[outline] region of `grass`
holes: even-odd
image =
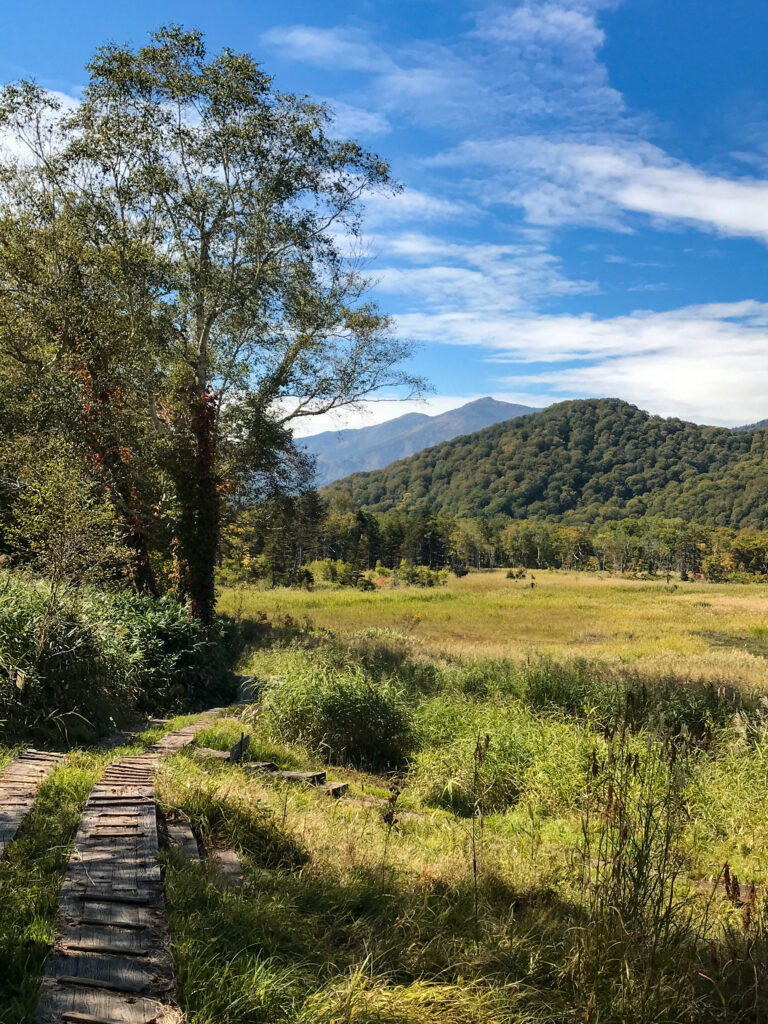
[[[342,800],[186,751],[161,763],[157,781],[161,808],[185,814],[207,846],[233,846],[244,861],[245,883],[229,889],[210,865],[192,866],[170,852],[162,856],[180,1004],[189,1024],[591,1024],[760,1024],[768,1006],[768,933],[764,889],[768,872],[768,716],[764,657],[737,647],[709,647],[700,634],[708,616],[717,616],[717,634],[765,639],[764,599],[758,586],[661,585],[538,572],[533,592],[496,574],[476,574],[438,591],[410,589],[378,593],[228,592],[226,609],[252,621],[252,644],[240,666],[257,677],[257,703],[218,720],[197,737],[199,745],[227,750],[248,731],[252,758],[288,769],[327,767],[329,776],[350,784]],[[105,754],[82,752],[52,776],[3,870],[0,898],[11,908],[0,965],[15,981],[0,989],[0,1021],[26,1024],[30,1018],[46,943],[50,940],[57,885],[82,799]],[[380,741],[392,720],[408,739],[408,752],[387,766],[380,758]],[[467,631],[452,644],[440,636],[464,622]],[[397,695],[396,716],[378,700],[378,694]]]
[[[191,1024],[268,1021],[289,1024],[409,1024],[416,1021],[485,1024],[761,1021],[768,994],[764,885],[768,868],[768,725],[764,715],[762,662],[729,664],[736,687],[713,686],[676,664],[676,651],[693,642],[706,607],[672,593],[688,613],[661,621],[651,612],[659,588],[582,580],[594,613],[617,617],[610,595],[638,601],[637,628],[648,635],[652,619],[671,640],[651,657],[620,658],[615,648],[592,660],[567,655],[568,647],[520,645],[514,636],[495,659],[477,644],[437,654],[432,644],[448,609],[462,603],[473,610],[469,631],[493,630],[491,611],[505,582],[491,574],[473,578],[473,592],[324,592],[312,625],[302,620],[315,594],[281,592],[238,595],[260,612],[255,645],[242,664],[262,682],[257,708],[213,727],[200,741],[225,749],[250,730],[255,758],[307,769],[329,760],[329,775],[349,782],[349,795],[334,803],[320,793],[218,763],[203,767],[187,754],[163,766],[161,785],[167,807],[184,807],[200,832],[222,837],[222,821],[197,815],[190,794],[201,789],[226,822],[226,841],[244,854],[247,882],[235,891],[225,889],[210,870],[190,868],[169,857],[166,877],[182,1005]],[[415,746],[404,770],[376,774],[356,768],[339,735],[353,726],[338,713],[325,726],[334,743],[306,731],[295,689],[317,677],[363,680],[367,686],[396,687],[406,705]],[[551,618],[540,631],[557,640],[567,630],[570,576],[552,573]],[[722,883],[724,863],[755,896],[728,895]],[[754,601],[758,588],[715,588],[723,602]],[[743,635],[760,626],[731,606],[729,628]],[[269,867],[285,848],[303,851],[295,862]],[[404,607],[414,609],[413,629],[393,628]],[[255,830],[263,838],[248,849],[238,838]],[[488,746],[479,763],[473,753],[488,735]],[[359,713],[357,687],[347,709]],[[331,627],[343,609],[345,629]],[[477,890],[473,875],[473,833],[477,866]]]
[[[423,802],[417,784],[407,786],[390,831],[387,820],[386,779],[345,768],[333,773],[350,781],[350,795],[334,803],[315,790],[287,786],[270,776],[252,777],[233,765],[202,767],[190,753],[164,763],[159,786],[165,807],[184,809],[204,838],[239,847],[247,869],[244,886],[226,890],[212,870],[187,866],[173,856],[166,859],[166,888],[182,1004],[190,1024],[215,1022],[372,1022],[448,1021],[483,1024],[580,1020],[664,1021],[760,1020],[742,975],[750,956],[764,956],[765,942],[758,920],[743,932],[743,915],[703,880],[720,872],[722,856],[736,852],[694,832],[714,821],[727,825],[717,805],[698,810],[670,835],[647,827],[639,814],[635,845],[642,853],[645,832],[650,836],[644,886],[653,880],[660,848],[671,838],[677,872],[674,926],[659,950],[626,944],[611,917],[612,909],[583,888],[581,830],[588,769],[570,793],[551,799],[561,782],[543,767],[552,736],[533,750],[515,803],[484,818],[479,848],[479,935],[474,930],[469,818]],[[668,772],[662,746],[655,746],[640,798],[626,790],[629,809],[642,797],[663,824]],[[686,801],[701,783],[722,797],[730,765],[726,762],[719,782],[698,773],[713,760],[693,748],[683,781]],[[764,877],[764,831],[739,866],[742,880]],[[636,896],[632,881],[639,855],[627,856],[622,895],[627,915]],[[764,786],[750,815],[754,822],[768,820]],[[710,984],[698,975],[713,971],[714,949],[722,950],[720,973]],[[638,934],[654,936],[643,930],[646,908],[642,905],[633,924]],[[645,758],[646,740],[640,735],[627,741]],[[217,815],[196,811],[201,791]],[[234,721],[222,730],[222,745],[240,728]],[[609,765],[610,741],[595,743]],[[285,850],[302,851],[293,861],[280,854]],[[759,968],[759,992],[766,994]]]
[[[548,570],[529,573],[526,581],[508,580],[504,570],[451,578],[445,587],[430,589],[410,587],[367,593],[346,589],[309,592],[279,588],[269,591],[241,588],[223,590],[219,604],[223,611],[246,620],[263,613],[272,622],[291,621],[301,626],[305,621],[337,633],[351,633],[366,629],[391,630],[408,635],[427,654],[434,656],[486,657],[523,659],[533,651],[546,651],[554,657],[579,655],[631,664],[648,673],[712,679],[719,682],[764,684],[768,671],[768,661],[759,651],[768,613],[768,591],[760,584],[671,583],[624,579],[613,576]],[[752,645],[741,640],[753,630]]]

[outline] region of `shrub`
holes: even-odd
[[[402,692],[388,682],[377,682],[360,669],[352,669],[340,673],[322,666],[267,687],[264,698],[264,719],[284,741],[304,743],[327,760],[346,761],[361,767],[376,768],[395,768],[403,765],[414,749],[414,733],[411,710]]]
[[[156,600],[123,593],[108,594],[86,589],[52,608],[47,585],[4,574],[0,579],[0,727],[10,736],[56,724],[77,735],[102,730],[117,721],[125,722],[141,712],[175,711],[198,708],[234,698],[236,683],[227,665],[235,649],[230,628],[223,623],[213,636],[188,617],[183,605],[169,596]]]
[[[109,633],[110,622],[117,629],[129,659],[130,670],[138,694],[140,710],[202,708],[236,699],[236,684],[229,667],[236,644],[233,626],[221,619],[214,633],[207,633],[197,620],[192,620],[180,602],[169,596],[154,599],[128,594],[97,597],[88,611],[97,617],[101,606],[105,633]]]

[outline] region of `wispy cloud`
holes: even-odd
[[[511,9],[507,6],[479,8],[464,37],[442,43],[420,40],[396,47],[382,45],[361,29],[344,27],[320,28],[304,25],[277,26],[261,36],[263,44],[280,52],[283,56],[328,69],[368,74],[367,103],[411,122],[470,130],[492,126],[508,129],[539,126],[543,118],[552,126],[584,127],[611,126],[626,116],[622,95],[611,87],[597,53],[604,38],[596,20],[601,9],[616,5],[610,2],[591,3],[574,0],[532,0]]]
[[[262,35],[262,43],[277,50],[290,59],[314,64],[321,67],[334,70],[346,70],[375,73],[391,70],[395,65],[382,48],[372,42],[365,32],[352,28],[322,28],[299,24],[273,27]]]
[[[336,99],[328,102],[333,116],[334,129],[338,136],[355,138],[389,133],[392,129],[391,123],[385,115],[378,111],[361,108]]]
[[[507,245],[458,243],[416,232],[406,233],[376,238],[381,263],[388,257],[398,257],[406,266],[393,266],[387,263],[377,272],[379,290],[399,296],[407,303],[420,309],[471,316],[503,315],[533,309],[537,301],[544,297],[590,293],[596,290],[595,282],[568,279],[562,272],[559,262],[541,243],[511,244]]]
[[[482,347],[493,364],[514,366],[513,377],[499,371],[498,384],[507,389],[516,388],[536,405],[544,394],[551,400],[589,395],[619,396],[662,414],[684,415],[700,421],[717,421],[729,424],[765,418],[768,389],[768,304],[750,300],[736,303],[719,303],[685,307],[667,312],[638,311],[626,316],[598,319],[592,316],[509,316],[484,318],[453,313],[436,314],[414,313],[398,318],[401,332],[423,342],[437,341]]]
[[[425,221],[444,221],[470,216],[472,212],[471,204],[457,201],[413,188],[393,193],[379,192],[368,197],[366,201],[366,222],[369,227],[377,227],[383,224],[401,224],[405,222],[423,223]]]
[[[521,206],[529,222],[551,226],[566,224],[592,224],[628,231],[624,213],[643,213],[667,223],[682,222],[724,234],[768,240],[768,181],[749,178],[730,178],[709,174],[684,162],[673,159],[651,143],[608,139],[578,142],[515,136],[498,139],[469,140],[431,160],[434,166],[472,167],[484,173],[477,186],[487,202]]]

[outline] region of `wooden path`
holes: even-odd
[[[39,788],[55,768],[64,761],[66,755],[62,754],[50,753],[29,749],[0,772],[0,858],[6,847],[15,837],[26,815],[33,806]]]
[[[180,1020],[180,1013],[172,998],[174,988],[173,965],[167,948],[168,942],[158,851],[154,780],[158,759],[191,743],[196,733],[210,724],[216,709],[194,723],[163,738],[144,754],[124,757],[107,768],[101,781],[94,787],[85,808],[61,892],[59,935],[47,964],[37,1018],[38,1024],[172,1024]]]

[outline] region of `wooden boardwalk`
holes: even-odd
[[[180,1020],[180,1011],[173,1001],[174,975],[170,957],[159,863],[154,781],[158,759],[191,743],[196,733],[209,724],[217,708],[195,723],[163,738],[144,754],[124,757],[107,768],[101,781],[94,787],[85,808],[61,892],[59,935],[47,964],[37,1018],[38,1024],[166,1024]]]
[[[46,752],[29,749],[0,772],[0,858],[6,847],[15,837],[26,815],[33,806],[38,790],[54,769],[65,760],[66,755]]]

